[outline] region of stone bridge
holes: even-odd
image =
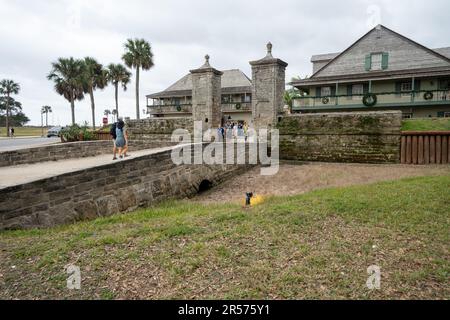
[[[73,159],[0,168],[0,230],[24,228],[47,227],[116,214],[133,210],[140,207],[146,207],[168,199],[176,199],[192,197],[204,188],[212,187],[233,176],[248,169],[249,165],[176,165],[172,162],[171,153],[176,146],[156,149],[137,151],[131,157],[121,161],[113,162],[110,155],[103,155],[81,159]]]

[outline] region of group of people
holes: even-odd
[[[118,153],[120,160],[129,156],[127,153],[128,149],[128,133],[125,127],[125,122],[121,119],[119,119],[119,121],[113,124],[111,127],[110,133],[114,143],[113,154],[113,160],[117,160],[117,153]]]
[[[248,122],[236,122],[228,121],[225,125],[219,128],[218,129],[218,134],[219,140],[223,141],[228,140],[241,138],[247,140],[248,136],[248,131],[249,127],[247,123]]]

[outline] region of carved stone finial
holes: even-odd
[[[205,61],[204,65],[200,68],[209,68],[211,67],[209,62],[210,58],[210,57],[207,53],[205,56]]]
[[[272,50],[273,46],[271,42],[270,41],[267,45],[267,56],[272,57]]]

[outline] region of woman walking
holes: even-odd
[[[119,158],[122,159],[125,155],[126,157],[127,147],[127,142],[125,136],[124,130],[125,124],[121,119],[117,124],[116,131],[116,138],[115,143],[117,150],[118,148]]]

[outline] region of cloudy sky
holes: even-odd
[[[17,98],[22,104],[33,125],[40,125],[40,106],[52,105],[54,112],[49,118],[53,124],[65,125],[70,122],[70,104],[55,93],[51,82],[46,79],[51,63],[59,57],[94,57],[104,64],[120,62],[124,43],[127,38],[143,38],[151,43],[154,56],[155,67],[141,75],[141,110],[145,105],[145,95],[163,90],[184,75],[191,69],[202,65],[206,52],[211,56],[211,65],[222,70],[238,68],[250,75],[249,61],[261,58],[265,55],[265,45],[269,40],[274,44],[273,55],[289,63],[287,78],[310,75],[312,67],[309,61],[312,54],[335,52],[345,49],[377,23],[381,23],[430,48],[450,46],[449,30],[450,26],[450,4],[448,0],[406,0],[402,1],[380,0],[346,0],[342,1],[322,0],[307,1],[299,0],[279,0],[275,1],[237,0],[144,1],[134,0],[121,1],[115,0],[0,0],[0,79],[8,78],[20,83],[22,90]],[[104,90],[96,92],[97,122],[101,120],[104,110],[114,107],[114,90],[110,87]],[[127,91],[119,95],[122,115],[135,117],[134,80]],[[91,121],[89,99],[76,103],[76,122]]]

